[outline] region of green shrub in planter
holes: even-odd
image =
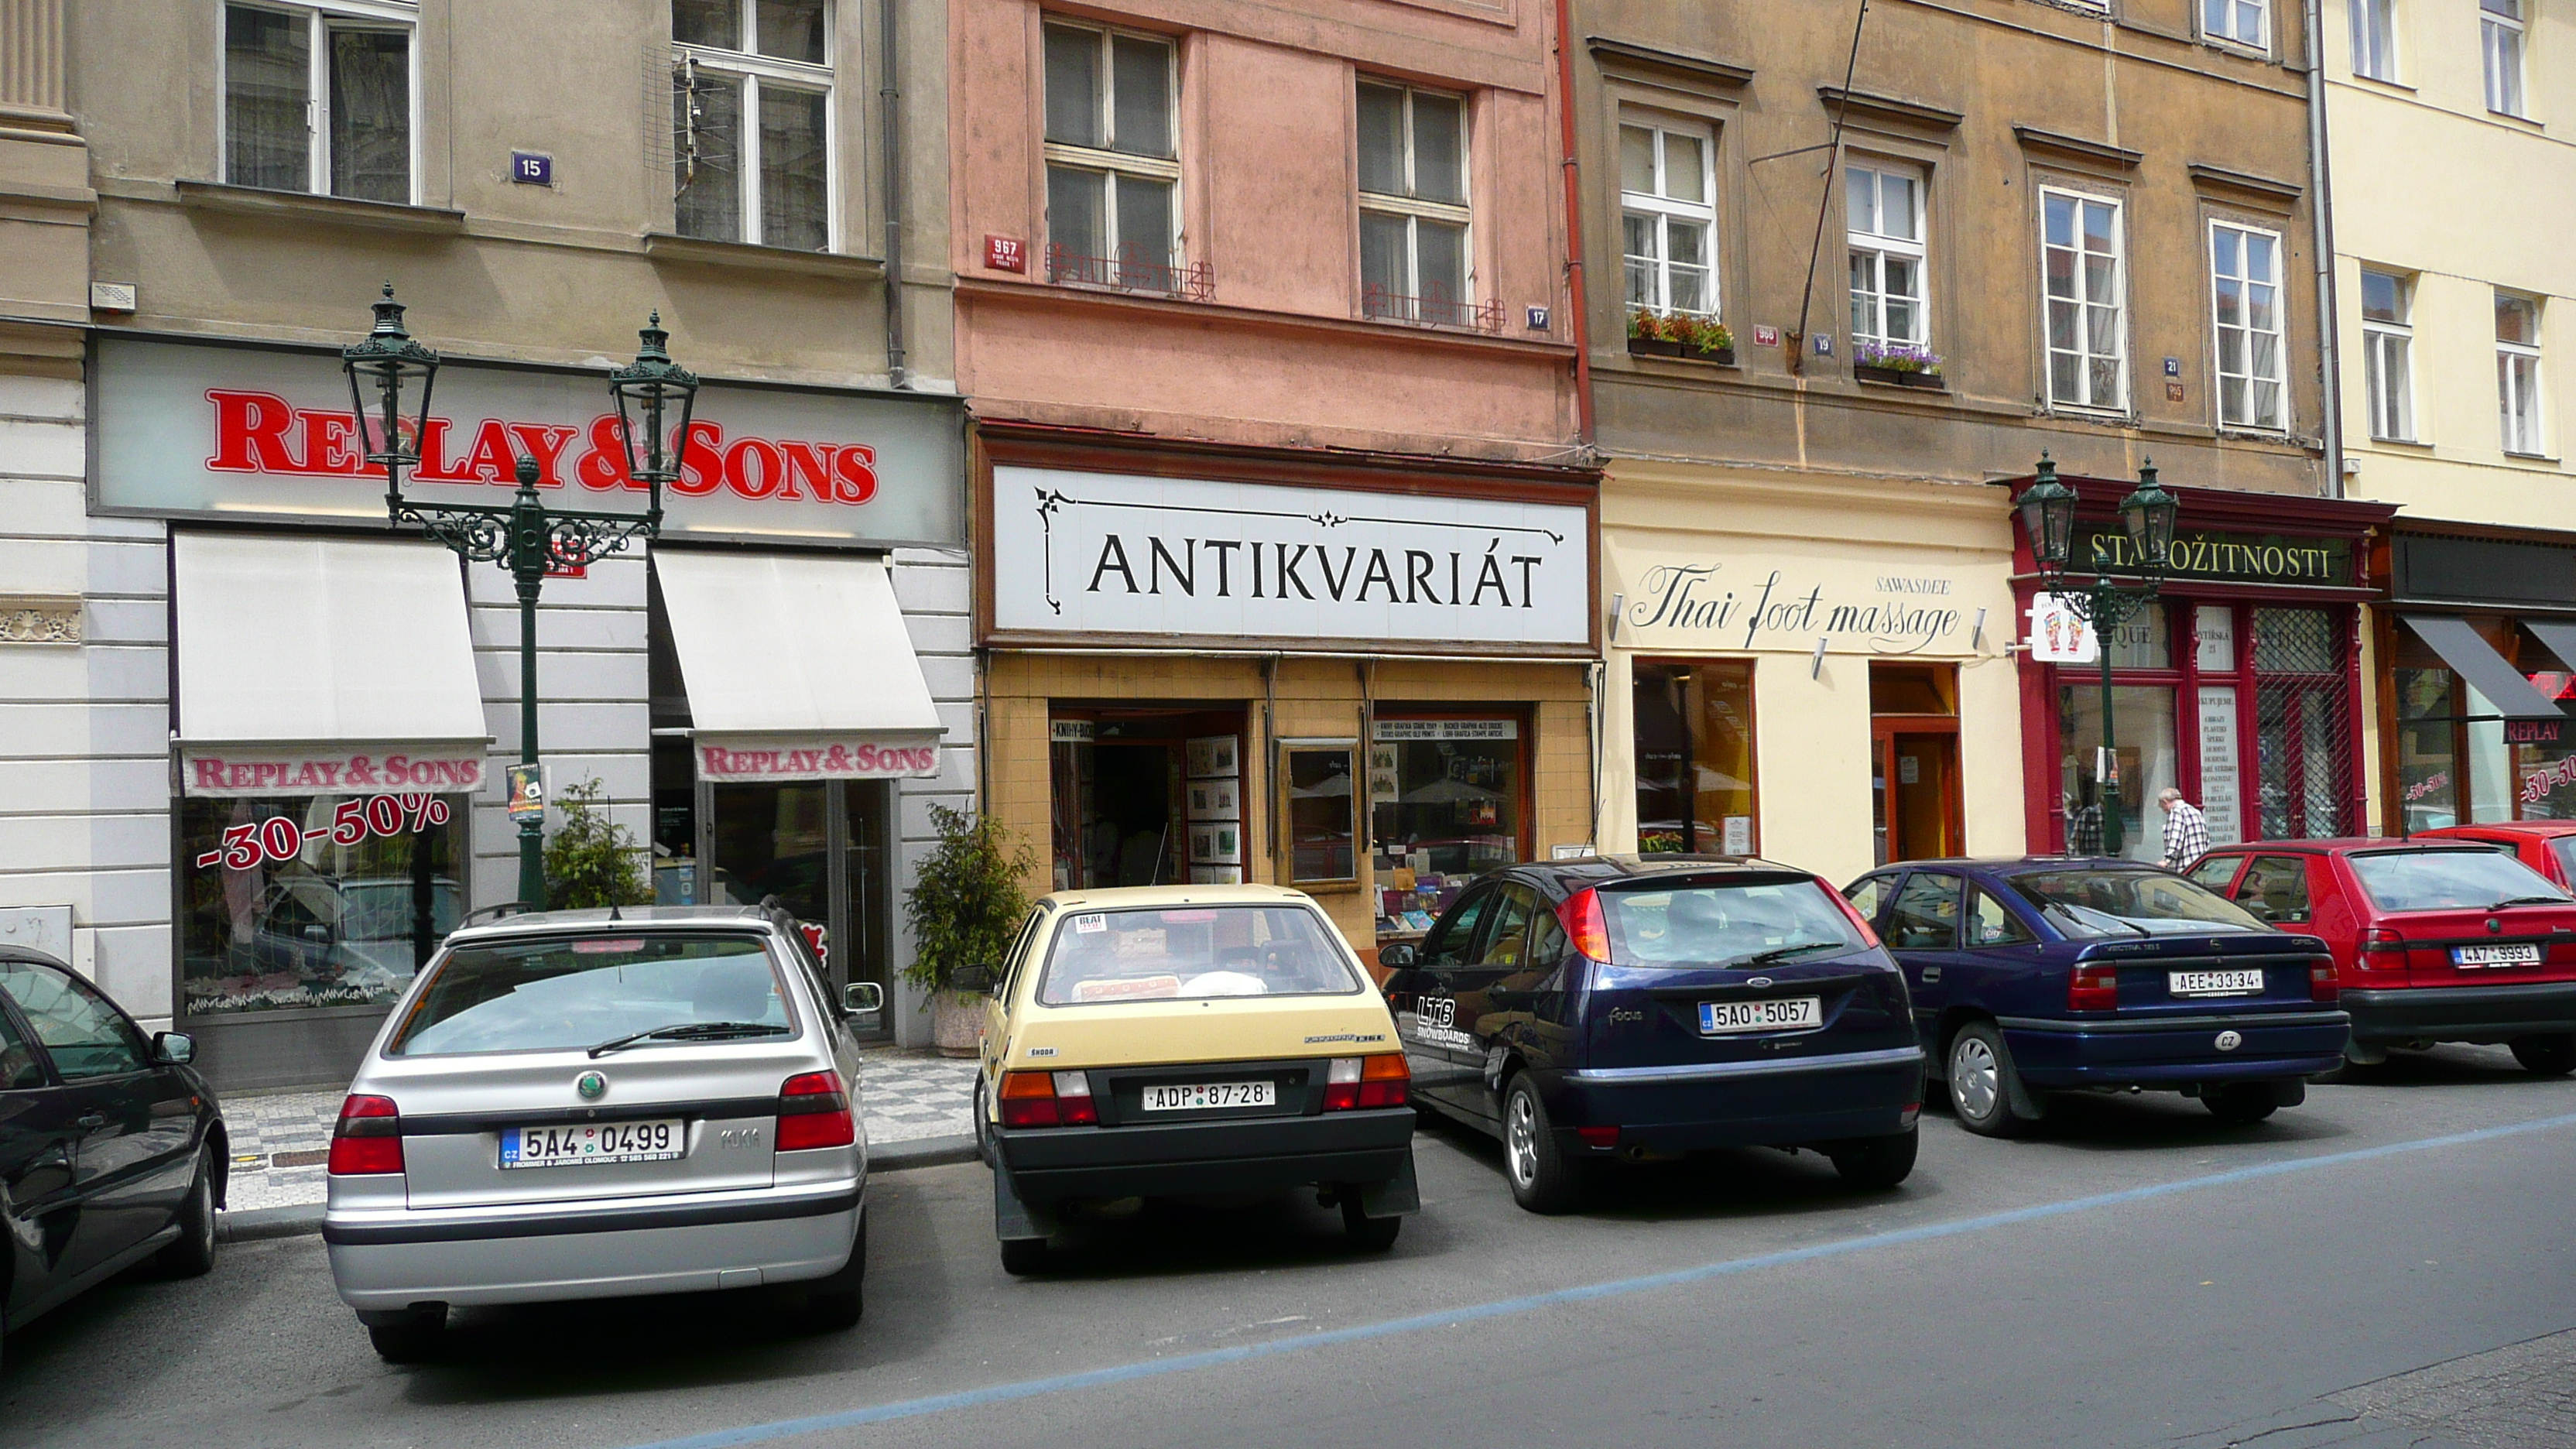
[[[1019,884],[1038,864],[1030,848],[993,817],[933,805],[930,814],[940,842],[920,863],[916,883],[906,895],[904,912],[914,940],[915,957],[902,973],[907,981],[930,992],[954,991],[953,978],[962,967],[1000,967],[1032,904]]]
[[[650,904],[654,892],[643,866],[644,852],[631,831],[610,821],[601,800],[603,785],[595,778],[556,791],[551,807],[559,819],[558,829],[544,847],[543,866],[550,907],[563,910]]]

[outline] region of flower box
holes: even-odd
[[[1687,344],[1657,339],[1632,337],[1627,340],[1629,352],[1633,355],[1658,356],[1732,366],[1737,359],[1732,347],[1711,352],[1694,351]]]
[[[1882,384],[1931,390],[1946,390],[1946,383],[1940,374],[1913,370],[1903,370],[1856,364],[1852,370],[1857,380]]]

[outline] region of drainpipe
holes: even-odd
[[[899,14],[902,0],[878,0],[881,22],[879,67],[883,158],[882,201],[885,215],[884,284],[886,351],[889,385],[896,388],[908,387],[903,322],[902,174],[898,64]]]
[[[2342,408],[2340,383],[2338,282],[2332,208],[2320,0],[2305,0],[2310,92],[2309,131],[2318,291],[2322,340],[2321,361],[2324,382],[2322,414],[2326,474],[2323,497],[2342,499],[2345,491]]]
[[[1556,36],[1560,89],[1561,164],[1567,232],[1566,239],[1567,271],[1570,283],[1571,333],[1576,348],[1575,371],[1578,441],[1589,446],[1594,438],[1593,392],[1589,364],[1588,323],[1582,231],[1583,217],[1579,189],[1575,103],[1575,64],[1570,45],[1570,0],[1555,0]]]

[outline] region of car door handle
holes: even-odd
[[[106,1126],[109,1120],[104,1113],[93,1111],[76,1118],[76,1125],[84,1129],[93,1130]]]
[[[1942,975],[1942,968],[1935,966],[1922,967],[1921,978],[1926,983],[1936,982],[1940,980]]]

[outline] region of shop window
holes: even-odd
[[[355,14],[327,8],[232,4],[224,8],[224,177],[230,184],[402,204],[413,202],[411,25],[379,18],[380,6]]]
[[[1281,742],[1276,776],[1281,794],[1276,807],[1284,830],[1289,884],[1342,884],[1357,880],[1355,790],[1356,740],[1313,741],[1293,740]]]
[[[826,0],[672,0],[675,227],[684,236],[810,251],[831,246],[832,86]]]
[[[2461,758],[2457,743],[2457,718],[2465,712],[2456,701],[2459,689],[2457,678],[2445,667],[2397,667],[2391,672],[2397,725],[2395,750],[2403,833],[2448,827],[2461,822]]]
[[[2113,688],[2113,777],[2118,787],[2121,856],[2153,863],[2162,856],[2160,832],[2148,829],[2149,813],[2160,790],[2176,784],[2175,689],[2169,686],[2124,685]],[[2066,820],[2066,849],[2077,856],[2102,854],[2106,845],[2099,773],[2104,737],[2100,692],[2094,684],[2062,683],[2059,690],[2060,772],[2061,804]]]
[[[1241,756],[1243,714],[1238,710],[1082,707],[1056,711],[1050,719],[1052,865],[1056,890],[1186,883],[1227,884],[1243,880],[1244,772]]]
[[[2319,838],[2345,834],[2351,760],[2347,690],[2342,668],[2343,650],[2334,612],[2316,609],[2258,608],[2253,611],[2253,652],[2256,675],[2256,764],[2259,782],[2258,823],[2261,839]]]
[[[1719,660],[1692,664],[1638,664],[1632,672],[1638,842],[1639,853],[1752,854],[1757,853],[1752,705],[1754,661]]]
[[[2160,601],[2150,603],[2109,631],[2108,641],[2112,664],[2115,669],[2168,669],[2173,667],[2171,627],[2167,609]]]
[[[253,799],[189,798],[180,802],[182,1012],[193,1018],[314,1007],[387,1006],[397,999],[436,944],[459,920],[466,894],[462,845],[468,799],[421,794],[331,795]]]
[[[1404,717],[1391,714],[1375,719],[1367,752],[1370,828],[1381,932],[1423,931],[1477,875],[1530,857],[1525,791],[1527,777],[1526,742],[1520,720],[1494,717]]]

